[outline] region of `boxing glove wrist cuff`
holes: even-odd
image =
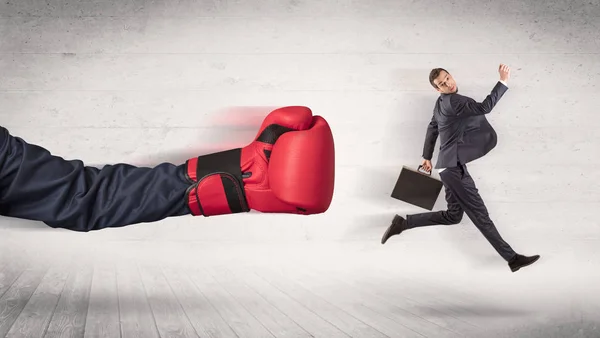
[[[188,190],[187,195],[188,205],[192,215],[196,216],[200,215],[207,216],[247,212],[249,209],[243,186],[242,173],[240,168],[241,148],[237,148],[229,150],[205,155],[190,159],[186,161],[186,175],[193,184]]]

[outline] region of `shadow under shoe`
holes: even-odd
[[[400,234],[402,232],[407,229],[407,227],[406,220],[402,217],[398,215],[395,215],[390,226],[388,227],[381,240],[381,244],[385,244],[388,239],[393,236],[396,235]]]
[[[537,261],[540,257],[540,255],[528,256],[517,254],[514,258],[509,261],[509,266],[512,272],[516,272],[517,271],[521,268],[532,264]]]

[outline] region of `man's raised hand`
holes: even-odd
[[[508,80],[510,76],[510,67],[504,64],[500,64],[499,69],[500,79],[501,81],[508,82]]]

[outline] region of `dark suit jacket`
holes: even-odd
[[[492,150],[497,145],[497,134],[484,115],[490,113],[500,99],[508,89],[504,84],[498,82],[487,97],[481,102],[477,102],[473,99],[456,93],[452,94],[441,94],[436,102],[431,121],[428,126],[424,145],[423,154],[424,159],[431,160],[438,135],[440,136],[440,152],[435,169],[454,167],[459,163],[465,164],[482,157]]]

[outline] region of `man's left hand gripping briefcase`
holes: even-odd
[[[419,170],[423,167],[421,165],[416,170],[403,165],[400,175],[392,192],[391,197],[428,210],[432,210],[440,194],[443,184],[439,179],[431,176],[431,173],[425,173]]]

